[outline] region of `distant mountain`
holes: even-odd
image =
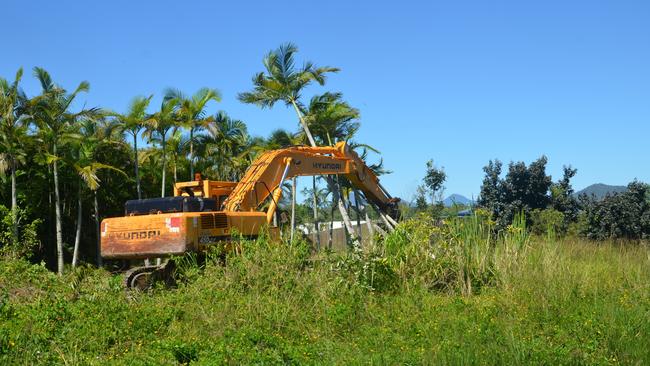
[[[449,207],[455,205],[453,204],[462,205],[471,205],[473,202],[469,199],[459,194],[451,194],[451,195],[444,199],[443,202],[444,206]]]
[[[627,186],[619,186],[609,185],[598,183],[589,186],[575,193],[575,196],[578,196],[584,193],[588,196],[594,195],[599,200],[603,198],[608,194],[615,193],[621,193],[627,191]]]

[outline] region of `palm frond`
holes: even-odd
[[[40,67],[34,67],[33,71],[35,76],[38,80],[40,82],[41,86],[44,91],[49,91],[53,89],[54,87],[50,74],[44,69]]]

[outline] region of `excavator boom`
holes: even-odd
[[[355,187],[363,192],[367,200],[380,209],[387,211],[394,206],[396,201],[384,190],[375,174],[363,161],[345,142],[339,142],[335,146],[325,147],[313,147],[297,146],[265,152],[257,159],[253,163],[227,199],[224,206],[226,211],[256,211],[265,201],[268,197],[272,196],[271,210],[275,208],[281,192],[280,186],[284,180],[297,176],[332,175],[341,175],[347,178]]]

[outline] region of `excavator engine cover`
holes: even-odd
[[[209,198],[182,196],[176,197],[170,197],[134,200],[130,200],[125,203],[125,216],[144,215],[162,213],[189,212],[194,212],[217,211],[215,199]]]

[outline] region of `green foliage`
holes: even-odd
[[[497,229],[502,231],[513,220],[515,213],[522,212],[528,217],[532,233],[539,235],[546,235],[548,239],[568,234],[573,235],[583,235],[591,239],[642,239],[650,237],[650,205],[647,197],[650,191],[647,185],[636,181],[629,184],[627,191],[610,195],[601,200],[583,195],[578,202],[574,195],[570,180],[578,170],[564,166],[563,178],[554,184],[545,172],[546,158],[542,157],[527,167],[523,162],[510,163],[508,173],[504,179],[500,178],[502,163],[498,161],[491,161],[484,169],[485,174],[478,203],[482,207],[490,211],[497,222]]]
[[[650,237],[650,202],[647,198],[650,188],[645,184],[636,181],[629,184],[626,192],[609,195],[600,201],[586,197],[582,197],[584,209],[584,221],[583,232],[588,238],[600,240],[620,238],[631,239],[641,239]]]
[[[565,232],[569,224],[577,220],[579,208],[578,203],[573,196],[573,189],[569,181],[578,171],[570,167],[564,167],[564,174],[562,179],[556,183],[553,183],[550,176],[546,175],[547,158],[543,156],[527,166],[522,162],[510,162],[506,177],[501,179],[502,163],[498,160],[489,162],[483,169],[485,173],[478,202],[479,206],[489,210],[497,223],[497,229],[504,230],[517,214],[523,212],[529,220],[540,215],[531,211],[552,208],[564,215],[564,221],[561,232]],[[538,230],[537,226],[533,225],[534,230]]]
[[[277,101],[283,101],[287,105],[298,102],[301,93],[304,88],[314,81],[321,85],[325,82],[327,73],[338,72],[340,69],[329,67],[316,67],[310,62],[305,62],[302,68],[296,69],[294,55],[298,52],[298,48],[292,43],[286,43],[268,53],[264,58],[263,62],[266,73],[262,72],[256,74],[253,78],[254,89],[250,92],[245,92],[238,95],[239,100],[245,103],[255,104],[263,108],[271,108]]]
[[[304,118],[310,129],[317,144],[326,146],[339,141],[346,141],[353,137],[361,125],[358,121],[360,114],[359,110],[352,107],[343,99],[341,93],[332,93],[328,92],[323,94],[312,97],[306,111]]]
[[[29,213],[24,222],[40,221],[41,225],[33,227],[44,244],[36,250],[32,259],[36,262],[44,260],[51,269],[55,264],[61,269],[72,258],[71,243],[76,243],[81,263],[97,263],[97,222],[104,218],[122,215],[124,202],[129,199],[144,199],[169,194],[175,182],[194,178],[190,173],[194,169],[210,180],[238,181],[260,152],[273,148],[304,144],[308,126],[313,129],[320,145],[346,140],[350,149],[358,149],[363,160],[368,151],[379,153],[371,147],[351,140],[359,129],[360,112],[345,101],[341,92],[326,92],[312,97],[308,105],[303,104],[305,91],[313,84],[324,85],[327,75],[340,71],[332,67],[318,67],[308,61],[298,66],[294,58],[298,47],[288,42],[264,57],[264,72],[255,75],[252,91],[238,95],[241,101],[269,108],[280,101],[293,107],[303,127],[302,131],[282,131],[267,138],[250,136],[245,122],[232,117],[222,110],[211,116],[207,114],[208,103],[221,100],[217,89],[201,88],[191,97],[175,89],[164,90],[162,102],[157,110],[150,110],[153,94],[135,97],[123,113],[78,105],[78,96],[89,91],[89,82],[82,82],[73,90],[67,90],[57,84],[45,69],[37,67],[32,71],[41,88],[38,94],[28,96],[18,87],[22,77],[22,68],[17,71],[13,83],[0,76],[0,198],[0,204],[27,208]],[[334,213],[324,199],[319,202],[321,219],[338,219],[341,213]],[[306,207],[299,205],[298,221],[313,222]],[[368,165],[376,174],[388,172],[381,163]],[[323,197],[332,196],[333,185],[329,184]],[[286,194],[279,208],[287,210]],[[341,189],[347,194],[345,179],[341,179]],[[366,211],[356,215],[365,219]],[[78,226],[79,236],[74,234]]]
[[[564,215],[564,229],[572,222],[576,222],[580,209],[578,201],[574,195],[574,191],[570,183],[570,179],[576,175],[577,169],[565,166],[563,168],[563,177],[559,182],[551,184],[551,201],[550,206],[557,211]]]
[[[435,204],[436,196],[438,193],[442,193],[443,186],[446,179],[446,174],[443,168],[439,168],[433,163],[433,159],[426,162],[426,171],[424,179],[423,179],[425,187],[427,191],[431,197],[431,205]],[[437,197],[440,202],[441,197]]]
[[[0,364],[343,364],[644,364],[650,362],[647,340],[650,335],[650,288],[650,249],[646,246],[539,241],[529,242],[521,214],[502,237],[493,237],[490,227],[494,225],[484,211],[475,217],[438,226],[429,216],[405,222],[383,243],[362,253],[310,257],[307,244],[281,245],[265,240],[236,242],[237,250],[226,255],[215,250],[203,262],[190,257],[178,265],[184,273],[175,289],[155,288],[148,292],[126,294],[120,285],[121,276],[88,267],[78,268],[59,278],[42,266],[15,259],[0,259]]]
[[[493,215],[497,216],[501,214],[503,203],[503,190],[501,189],[502,183],[500,177],[502,170],[502,162],[498,160],[492,161],[491,159],[488,164],[482,169],[485,173],[478,201],[478,205],[489,211]]]
[[[28,217],[26,211],[22,209],[18,209],[16,217],[15,218],[10,209],[0,205],[0,216],[2,219],[0,222],[0,257],[4,256],[15,259],[22,258],[30,258],[41,245],[38,234],[38,229],[41,224],[41,220],[37,219],[25,224],[21,224],[22,220]],[[14,239],[14,227],[18,226],[19,239],[16,243]]]
[[[203,88],[192,99],[170,92],[157,113],[146,113],[151,97],[135,99],[126,115],[111,114],[111,121],[97,108],[71,112],[74,98],[90,86],[84,81],[70,94],[54,83],[47,71],[36,67],[35,74],[42,87],[42,93],[29,99],[19,89],[20,70],[12,85],[0,78],[0,169],[10,169],[17,182],[16,198],[22,209],[15,219],[3,205],[0,211],[0,364],[451,364],[562,364],[649,363],[650,257],[647,247],[531,239],[526,218],[530,218],[533,232],[559,233],[559,228],[585,232],[592,237],[647,237],[650,218],[647,187],[635,184],[628,195],[611,197],[601,203],[591,203],[579,217],[569,181],[576,171],[566,167],[563,180],[553,184],[545,172],[545,157],[529,165],[511,163],[505,179],[501,179],[501,162],[489,163],[481,193],[482,206],[471,218],[439,221],[440,213],[419,215],[402,223],[386,238],[363,250],[312,257],[309,245],[299,239],[290,244],[271,243],[267,238],[251,241],[234,237],[232,252],[211,251],[205,259],[190,255],[177,258],[176,288],[157,287],[145,293],[124,293],[121,276],[83,265],[57,277],[45,268],[54,255],[54,218],[53,163],[57,163],[64,243],[72,242],[77,207],[75,191],[82,195],[82,259],[95,257],[94,198],[98,197],[100,217],[122,215],[124,201],[142,193],[143,198],[157,196],[173,184],[166,174],[186,176],[192,164],[211,178],[237,180],[260,150],[304,142],[302,134],[276,132],[268,139],[250,137],[244,123],[221,112],[206,118],[203,106],[218,93]],[[301,94],[312,81],[322,85],[326,75],[339,69],[306,64],[300,69],[294,66],[295,45],[287,44],[268,54],[264,61],[265,72],[255,75],[252,92],[239,94],[240,100],[271,108],[277,101],[293,106],[306,131],[308,124],[320,143],[350,139],[359,127],[359,113],[334,92],[313,97],[308,107],[301,104]],[[433,202],[443,186],[446,174],[429,162],[424,183]],[[136,144],[141,130],[162,149],[146,147],[138,157],[121,134],[128,131]],[[116,171],[133,172],[142,162],[142,190]],[[96,191],[79,190],[79,172],[88,181]],[[8,185],[3,175],[0,200],[9,202]],[[309,206],[299,204],[298,219],[310,216]],[[425,189],[421,190],[419,207],[428,210]],[[185,139],[179,129],[184,127],[197,137]],[[19,241],[14,240],[12,228],[19,228]],[[324,205],[322,219],[333,207]],[[194,154],[188,157],[188,140]],[[497,223],[503,231],[495,235]]]
[[[420,214],[420,216],[402,223],[385,240],[383,250],[388,262],[407,287],[418,286],[454,293],[472,294],[494,281],[494,255],[495,243],[492,234],[492,223],[483,217],[475,215],[467,219],[452,218],[445,225],[437,226],[430,215]]]
[[[539,235],[546,235],[549,237],[553,238],[557,236],[561,236],[565,234],[567,229],[565,225],[565,217],[563,213],[552,208],[548,208],[546,209],[536,209],[531,212],[531,219],[532,223],[531,228],[532,233]]]
[[[415,203],[415,208],[420,211],[426,211],[428,207],[428,205],[426,197],[426,189],[423,185],[419,185],[416,190]]]

